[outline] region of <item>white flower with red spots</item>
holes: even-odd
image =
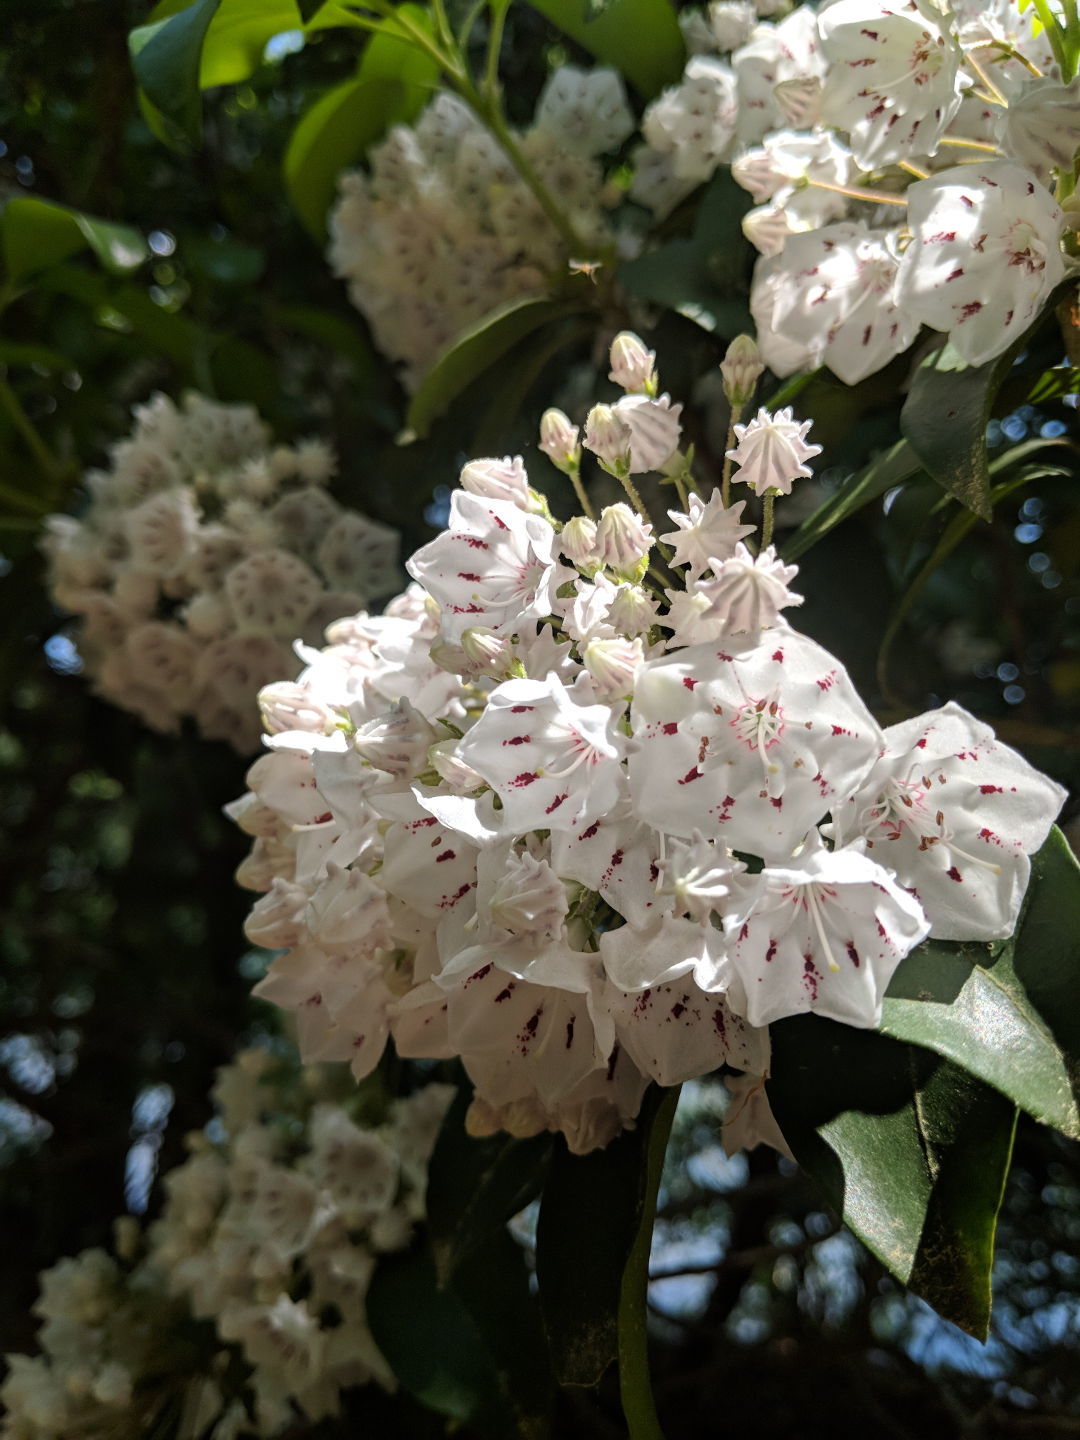
[[[522,620],[542,618],[552,611],[559,570],[554,552],[555,531],[543,517],[526,513],[510,502],[484,499],[461,491],[453,492],[448,530],[413,555],[406,568],[439,604],[442,611],[442,633],[445,639],[458,643],[467,628],[482,625],[498,632],[517,629]]]
[[[952,703],[885,730],[886,750],[858,790],[835,813],[835,830],[840,843],[863,837],[871,857],[894,872],[901,883],[919,897],[932,924],[931,935],[943,939],[989,940],[1012,934],[1031,872],[1028,857],[1042,845],[1067,793],[1009,747],[997,741],[991,728]]]
[[[961,48],[948,28],[947,17],[928,0],[839,0],[821,12],[818,21],[822,50],[830,66],[824,92],[824,119],[848,133],[857,161],[867,170],[917,155],[931,155],[960,104],[964,86]]]
[[[954,348],[972,365],[981,364],[1006,350],[1031,324],[1065,274],[1065,261],[1060,245],[1064,217],[1056,201],[1033,174],[1010,161],[999,161],[984,165],[966,165],[943,171],[912,186],[908,192],[908,222],[913,238],[901,260],[896,293],[899,306],[917,321],[947,332]]]
[[[881,1003],[890,978],[903,957],[929,933],[930,926],[918,901],[897,883],[890,872],[853,847],[827,851],[814,834],[798,857],[783,866],[768,867],[747,883],[742,897],[724,917],[730,971],[721,978],[728,1003],[752,1025],[763,1026],[788,1015],[811,1011],[857,1027],[869,1028],[880,1021]]]

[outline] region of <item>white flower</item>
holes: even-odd
[[[838,0],[821,12],[818,20],[822,49],[830,67],[824,93],[825,121],[848,133],[858,163],[867,170],[916,155],[933,155],[941,138],[959,106],[964,84],[961,49],[948,27],[948,17],[928,0]]]
[[[491,693],[484,713],[460,743],[458,754],[499,794],[504,822],[514,834],[534,829],[568,829],[612,809],[623,788],[625,743],[617,728],[620,710],[604,705],[579,703],[555,675],[542,680],[523,679],[505,682]]]
[[[630,467],[631,432],[629,424],[616,407],[598,404],[592,407],[586,419],[583,443],[601,462],[604,466],[612,470]]]
[[[772,489],[789,495],[794,479],[811,476],[812,472],[805,462],[821,452],[821,447],[805,443],[811,421],[795,422],[792,409],[788,407],[773,414],[762,407],[754,420],[745,425],[736,424],[733,429],[738,441],[736,448],[725,453],[741,468],[734,478],[749,484],[760,497]]]
[[[723,560],[734,554],[737,543],[746,536],[754,532],[755,526],[742,523],[743,502],[724,508],[720,490],[714,490],[705,503],[695,492],[688,496],[688,513],[669,510],[668,515],[678,528],[658,538],[673,547],[675,564],[687,566],[688,579],[696,582],[715,559]]]
[[[737,49],[748,41],[757,22],[757,14],[754,5],[745,0],[711,0],[707,11],[716,50],[729,53]]]
[[[518,855],[510,854],[487,903],[489,918],[493,924],[515,935],[535,941],[557,939],[561,935],[567,910],[567,900],[565,887],[547,861],[536,857],[526,851]]]
[[[886,870],[855,848],[828,852],[815,837],[788,865],[767,868],[747,882],[744,893],[723,919],[732,976],[724,987],[730,1005],[753,1025],[763,1026],[790,1015],[811,1011],[857,1027],[870,1027],[880,1023],[883,994],[898,964],[931,929],[919,903]]]
[[[790,344],[813,365],[825,363],[847,384],[853,384],[880,369],[912,342],[918,332],[919,320],[896,296],[898,265],[894,248],[894,232],[867,231],[863,225],[845,222],[788,238],[781,256],[772,262],[758,261],[751,304],[759,323],[759,340],[771,367],[774,363],[771,348],[777,341]]]
[[[844,844],[862,836],[872,857],[895,873],[899,881],[921,899],[936,938],[989,940],[1013,933],[1030,872],[1029,856],[1042,845],[1066,793],[1034,768],[1021,755],[995,739],[992,729],[952,702],[944,707],[886,729],[886,749],[866,780],[834,814],[836,833]]]
[[[678,910],[701,924],[708,924],[714,912],[722,914],[726,903],[730,903],[738,887],[738,877],[746,872],[747,866],[732,856],[731,852],[695,831],[689,840],[670,839],[665,857],[659,865],[660,875],[658,893],[673,896]]]
[[[914,238],[901,259],[896,293],[899,305],[916,320],[948,333],[952,345],[969,363],[976,366],[1002,353],[1028,328],[1066,272],[1060,244],[1063,218],[1059,205],[1033,175],[1012,162],[998,161],[985,165],[962,165],[915,183],[908,192],[908,222]]]
[[[1010,97],[1008,107],[1001,111],[998,132],[999,144],[1006,154],[1031,170],[1043,184],[1049,186],[1052,167],[1063,173],[1071,171],[1077,149],[1080,145],[1080,77],[1076,77],[1067,85],[1044,79],[1028,79],[1017,94]]]
[[[608,639],[592,639],[585,645],[582,655],[584,666],[592,678],[597,698],[608,701],[631,697],[636,678],[645,660],[643,643],[639,636],[629,640],[619,635]]]
[[[456,490],[452,496],[449,529],[414,554],[405,568],[442,606],[442,630],[445,638],[456,643],[467,628],[482,624],[498,632],[509,626],[514,630],[524,618],[540,618],[551,612],[557,580],[557,563],[554,557],[555,532],[549,522],[506,502],[487,500]]]

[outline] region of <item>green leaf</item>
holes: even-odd
[[[17,196],[7,203],[0,218],[5,266],[9,280],[17,285],[31,275],[48,268],[88,247],[107,270],[113,273],[124,273],[137,267],[147,257],[148,251],[142,235],[132,227],[98,219],[57,203],[28,196]]]
[[[193,4],[174,14],[133,30],[128,37],[129,49],[135,74],[144,95],[156,114],[164,120],[168,137],[177,148],[199,143],[202,127],[202,105],[200,91],[200,73],[203,44],[221,0],[194,0]]]
[[[302,22],[306,25],[311,21],[326,2],[326,0],[297,0],[297,4]]]
[[[826,499],[798,528],[782,547],[785,560],[794,560],[806,552],[837,525],[862,508],[921,471],[922,465],[912,448],[906,440],[900,440],[889,450],[874,458],[864,470],[846,480],[840,488]]]
[[[629,291],[651,302],[664,305],[707,329],[728,338],[753,328],[748,308],[750,252],[741,232],[741,218],[750,205],[750,197],[731,178],[729,169],[721,168],[703,190],[690,237],[671,240],[648,253],[619,266],[618,279]]]
[[[884,1006],[883,1031],[898,1039],[916,1043],[952,1060],[998,1090],[1038,1120],[1080,1139],[1080,865],[1056,827],[1032,863],[1032,877],[1017,934],[999,946],[929,942],[911,953],[895,973]]]
[[[216,239],[206,234],[194,233],[183,238],[182,252],[184,259],[198,272],[219,284],[251,286],[262,276],[265,266],[265,255],[262,249],[231,238]]]
[[[432,1251],[423,1241],[404,1253],[384,1256],[375,1271],[366,1299],[367,1317],[375,1342],[403,1387],[425,1405],[487,1440],[507,1440],[514,1436],[536,1440],[547,1434],[546,1417],[550,1384],[543,1362],[543,1345],[520,1246],[502,1229],[494,1234],[484,1254],[458,1276],[454,1286],[439,1287]]]
[[[981,519],[992,519],[986,429],[998,389],[1011,367],[1015,346],[996,359],[980,366],[969,366],[947,342],[922,359],[914,374],[900,417],[901,431],[915,452],[923,469],[939,484]]]
[[[1037,404],[1080,392],[1080,367],[1076,366],[1061,365],[1045,371],[1034,383],[1026,397],[1028,403]]]
[[[603,64],[612,66],[631,83],[645,100],[651,99],[666,86],[678,84],[686,58],[685,45],[670,0],[611,0],[598,10],[593,0],[528,0],[531,5]]]
[[[49,371],[62,371],[74,368],[70,358],[51,348],[41,345],[0,339],[0,365],[17,366],[23,365],[36,366]]]
[[[294,209],[318,243],[325,242],[327,213],[334,199],[341,172],[357,161],[392,125],[415,120],[438,82],[440,70],[431,57],[386,27],[369,40],[355,77],[329,90],[305,114],[291,136],[284,160],[285,185]],[[427,12],[412,4],[401,8],[415,23],[428,29]]]
[[[466,1134],[465,1116],[472,1099],[470,1087],[461,1088],[445,1119],[430,1162],[427,1195],[428,1224],[437,1272],[441,1283],[449,1281],[462,1262],[487,1245],[509,1220],[540,1194],[552,1147],[551,1137],[545,1133],[528,1139],[517,1139],[502,1132],[479,1140]]]
[[[541,1201],[536,1261],[541,1311],[556,1378],[564,1385],[595,1386],[619,1352],[619,1317],[628,1265],[639,1238],[648,1195],[648,1157],[650,1136],[665,1093],[654,1086],[646,1094],[635,1130],[624,1132],[604,1149],[573,1156],[560,1138],[557,1142]]]
[[[575,313],[579,308],[576,302],[529,298],[513,301],[493,311],[456,341],[433,366],[412,398],[406,417],[407,439],[424,437],[433,423],[469,385],[516,344],[549,323]]]
[[[990,1313],[990,1276],[996,1220],[1011,1155],[1015,1108],[995,1091],[948,1061],[875,1032],[854,1029],[811,1014],[784,1020],[771,1027],[774,1069],[767,1088],[776,1119],[799,1164],[818,1182],[835,1210],[895,1277],[967,1332],[985,1339]]]

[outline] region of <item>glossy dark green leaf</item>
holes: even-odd
[[[132,227],[101,220],[65,206],[29,196],[16,196],[7,203],[0,217],[4,263],[8,280],[16,284],[88,247],[107,270],[114,273],[125,273],[137,267],[148,256],[147,246],[140,232]]]
[[[326,0],[297,0],[297,7],[299,11],[301,20],[305,24],[311,21],[326,2]]]
[[[540,1193],[553,1142],[547,1134],[519,1140],[503,1132],[479,1140],[466,1134],[464,1119],[472,1098],[470,1087],[465,1086],[458,1093],[446,1117],[430,1161],[427,1194],[428,1225],[439,1280],[446,1283],[466,1258],[481,1250],[504,1225]]]
[[[702,192],[691,237],[672,240],[619,267],[619,281],[635,295],[673,310],[709,330],[728,338],[753,328],[748,308],[749,282],[749,251],[741,232],[741,218],[750,205],[750,198],[731,178],[729,169],[721,168]]]
[[[1010,369],[1015,348],[981,366],[969,366],[947,342],[923,358],[914,373],[900,418],[901,430],[928,475],[981,519],[992,518],[986,429],[998,389]]]
[[[1011,940],[995,945],[928,943],[911,954],[895,974],[885,1002],[883,1030],[894,1037],[919,1044],[962,1065],[1039,1120],[1080,1139],[1080,866],[1061,833],[1056,828],[1033,861],[1031,883],[1018,931]]]
[[[996,1219],[1011,1155],[1016,1108],[996,1091],[939,1056],[872,1031],[862,1031],[808,1014],[772,1026],[773,1070],[767,1089],[775,1116],[800,1165],[817,1181],[836,1211],[892,1274],[954,1323],[979,1338],[987,1334],[990,1306],[990,1275]]]
[[[576,302],[542,299],[514,300],[492,312],[455,342],[434,365],[412,398],[406,417],[406,439],[417,439],[426,435],[432,423],[447,410],[454,400],[487,369],[521,341],[550,323],[572,314],[579,308]]]
[[[651,1130],[665,1093],[655,1086],[646,1094],[635,1130],[624,1132],[604,1149],[573,1156],[560,1138],[556,1145],[541,1202],[537,1241],[537,1271],[541,1310],[556,1379],[563,1385],[596,1386],[619,1351],[619,1314],[628,1265],[641,1229],[648,1192],[647,1160]]]
[[[265,255],[262,249],[230,238],[217,239],[205,234],[192,234],[183,240],[183,258],[198,272],[219,284],[232,285],[254,285],[265,270]]]
[[[175,145],[199,143],[202,127],[202,104],[200,90],[200,72],[204,39],[222,0],[194,0],[187,8],[133,30],[129,36],[129,49],[135,74],[142,91],[158,116],[162,117],[168,127],[169,137]]]
[[[612,66],[634,86],[643,98],[650,99],[666,86],[678,84],[686,58],[685,47],[671,0],[612,0],[597,7],[596,0],[528,0],[532,6],[603,64]]]
[[[834,527],[894,487],[903,483],[921,471],[922,465],[908,441],[901,440],[889,450],[877,457],[862,471],[848,479],[811,514],[782,546],[785,560],[794,560],[805,553]]]

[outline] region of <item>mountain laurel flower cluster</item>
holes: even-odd
[[[682,20],[693,53],[681,84],[665,92],[647,109],[632,195],[660,216],[725,163],[755,203],[742,224],[760,254],[750,299],[762,355],[778,376],[822,364],[853,385],[911,346],[922,324],[946,333],[958,354],[972,366],[991,360],[1019,339],[1075,264],[1063,249],[1066,221],[1054,191],[1060,177],[1071,192],[1073,159],[1080,142],[1080,78],[1064,85],[1035,8],[1012,0],[960,0],[950,8],[930,0],[836,0],[817,9],[803,4],[779,20],[758,21],[751,5],[713,3],[706,16],[685,11]]]
[[[339,1414],[342,1390],[372,1382],[391,1390],[396,1384],[367,1327],[364,1298],[379,1255],[405,1248],[423,1215],[428,1158],[454,1090],[435,1083],[391,1104],[380,1125],[362,1123],[356,1093],[347,1104],[333,1098],[332,1077],[275,1061],[266,1051],[251,1050],[219,1072],[217,1136],[189,1136],[190,1158],[165,1177],[166,1200],[161,1218],[142,1237],[132,1217],[117,1222],[117,1256],[91,1249],[44,1272],[34,1312],[42,1321],[39,1356],[8,1355],[0,1436],[17,1440],[145,1440],[170,1413],[181,1416],[178,1434],[219,1440],[279,1435],[305,1416],[311,1422]]]
[[[50,593],[57,607],[81,617],[75,635],[82,664],[98,694],[160,731],[172,732],[190,715],[206,738],[226,739],[248,754],[259,744],[252,702],[260,687],[298,669],[289,647],[296,636],[318,639],[328,622],[398,588],[398,533],[337,503],[324,488],[337,467],[332,451],[318,439],[276,447],[266,426],[249,406],[223,405],[189,392],[179,407],[162,394],[136,410],[133,435],[112,447],[109,468],[85,476],[88,502],[81,517],[49,516],[44,543]]]
[[[340,178],[341,197],[331,216],[329,259],[335,274],[347,281],[351,299],[366,318],[383,353],[401,364],[405,387],[413,391],[441,353],[475,323],[507,301],[550,292],[572,258],[567,243],[503,147],[460,98],[440,92],[413,126],[398,125],[370,153],[370,172],[353,171]],[[619,147],[636,125],[619,76],[611,69],[582,70],[567,65],[553,71],[539,99],[531,126],[514,142],[585,247],[595,252],[614,244],[606,207],[603,156]]]
[[[230,811],[255,843],[238,879],[262,894],[246,922],[250,940],[280,952],[256,992],[295,1014],[304,1059],[348,1061],[359,1078],[375,1066],[389,1035],[403,1057],[460,1057],[476,1089],[468,1124],[473,1132],[562,1130],[575,1152],[602,1145],[633,1121],[650,1080],[667,1086],[724,1067],[758,1077],[769,1072],[769,1024],[809,1010],[861,1028],[879,1023],[883,994],[896,967],[925,937],[987,939],[1012,933],[1029,874],[1029,856],[1046,838],[1063,791],[953,704],[882,731],[836,657],[788,624],[797,570],[754,539],[747,508],[791,488],[816,450],[790,412],[759,411],[733,454],[748,497],[726,507],[719,492],[690,494],[659,536],[634,501],[634,443],[646,434],[653,465],[690,478],[670,397],[635,393],[589,417],[583,446],[626,485],[630,500],[558,525],[517,458],[471,462],[451,498],[448,527],[407,562],[414,583],[378,617],[365,614],[335,624],[287,699],[264,693],[268,751],[249,770],[249,791]],[[547,414],[541,438],[584,494],[581,447],[566,416]],[[617,374],[633,351],[623,338],[611,360]],[[657,378],[639,354],[630,379]]]

